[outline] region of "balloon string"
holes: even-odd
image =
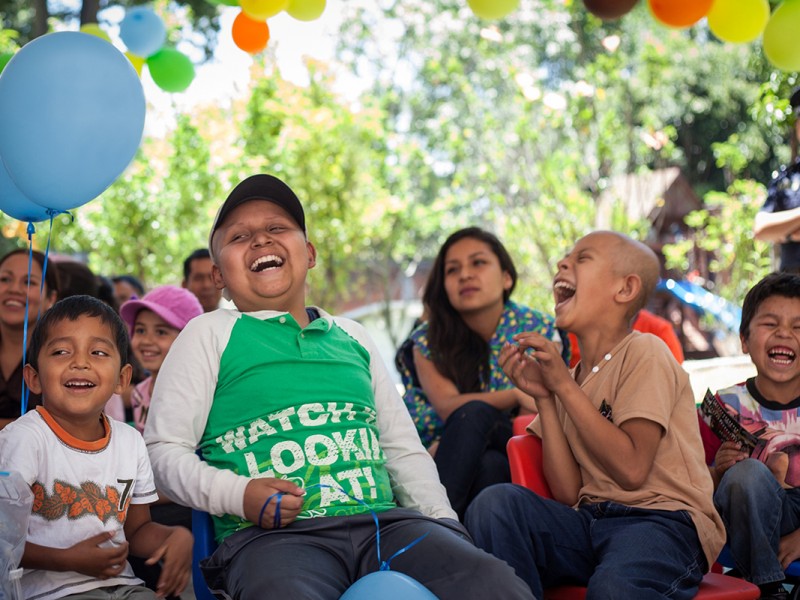
[[[262,527],[262,523],[263,515],[267,507],[272,500],[276,497],[281,497],[282,492],[276,492],[269,496],[263,504],[259,515],[258,524],[259,527]],[[273,528],[275,520],[279,520],[279,504],[277,504],[276,511],[276,517],[273,521]]]
[[[314,487],[336,489],[349,498],[361,504],[369,510],[376,526],[376,541],[377,557],[380,571],[390,571],[390,562],[396,557],[414,546],[425,538],[429,533],[424,534],[397,551],[386,561],[381,561],[380,530],[379,520],[376,513],[366,502],[347,493],[341,488],[335,488],[327,484],[318,483],[310,485],[305,489],[310,489]],[[280,529],[280,505],[284,492],[278,491],[268,497],[261,508],[258,521],[258,527],[262,526],[263,515],[267,507],[273,499],[277,497],[276,506],[273,522],[273,529]]]
[[[35,232],[35,228],[32,222],[28,222],[27,230],[28,242],[28,263],[26,287],[26,296],[24,316],[22,357],[21,361],[24,367],[27,349],[28,329],[29,305],[31,277],[32,272],[33,250],[32,239]],[[25,414],[27,410],[29,390],[28,390],[23,376],[20,402],[21,408],[21,415]]]
[[[40,283],[40,302],[37,314],[37,323],[41,313],[41,308],[42,304],[41,301],[44,296],[44,291],[49,260],[48,261],[51,243],[54,219],[58,212],[51,209],[47,211],[50,216],[49,224],[50,224],[45,252],[44,255],[43,270],[42,279]]]
[[[25,313],[23,331],[23,339],[22,360],[23,368],[26,361],[28,336],[29,302],[30,286],[32,273],[33,251],[33,244],[32,239],[35,232],[35,227],[32,222],[28,222],[27,231],[29,249],[28,254],[27,292],[26,296]],[[50,224],[42,269],[42,278],[40,283],[39,296],[40,300],[36,318],[37,322],[41,314],[42,299],[44,295],[44,291],[51,243],[54,220],[55,216],[64,212],[48,208],[47,213],[50,217]],[[21,416],[27,412],[30,391],[27,386],[23,377],[22,383],[21,400]]]

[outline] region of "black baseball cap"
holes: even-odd
[[[231,211],[245,202],[252,200],[265,200],[276,204],[285,210],[305,233],[305,221],[303,208],[297,196],[287,184],[275,176],[267,174],[257,174],[248,177],[236,185],[219,209],[212,225],[209,236],[209,248],[213,257],[213,250],[212,245],[213,235]]]

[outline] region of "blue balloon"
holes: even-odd
[[[14,182],[27,198],[39,205],[62,211],[70,210],[95,198],[117,179],[134,157],[142,138],[146,106],[142,85],[132,64],[118,49],[99,37],[81,32],[56,32],[37,38],[26,45],[11,59],[0,77],[0,153]]]
[[[339,600],[437,600],[436,596],[419,582],[405,574],[395,571],[387,570],[371,573],[358,580],[345,591]]]
[[[163,20],[151,9],[144,7],[135,7],[127,10],[125,16],[120,24],[119,36],[131,53],[141,57],[147,58],[162,48],[166,40],[167,32]]]
[[[48,209],[32,202],[24,195],[14,183],[7,171],[3,160],[0,157],[0,211],[13,218],[21,221],[30,222],[35,222],[49,219]]]

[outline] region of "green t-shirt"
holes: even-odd
[[[380,447],[368,352],[360,343],[334,323],[325,319],[315,319],[303,330],[288,313],[265,321],[246,315],[237,320],[222,356],[214,399],[200,446],[204,459],[212,466],[252,477],[275,477],[288,479],[308,490],[303,509],[297,519],[384,511],[395,507],[384,455]],[[252,523],[238,517],[228,515],[214,518],[218,540]],[[364,504],[350,498],[346,494],[362,500]]]

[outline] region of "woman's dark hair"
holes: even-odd
[[[27,361],[34,369],[38,370],[38,360],[40,351],[47,341],[54,325],[63,321],[75,322],[82,316],[98,318],[111,329],[112,336],[120,356],[121,362],[120,367],[125,366],[129,361],[128,357],[129,337],[127,327],[117,313],[107,304],[96,298],[86,295],[74,295],[60,300],[47,310],[39,320],[33,331],[27,355]]]
[[[37,263],[44,274],[46,290],[47,295],[54,293],[58,294],[60,290],[60,285],[59,270],[54,261],[48,260],[45,273],[45,255],[36,250],[30,251],[27,249],[19,248],[10,251],[0,259],[0,267],[9,257],[20,254],[27,256],[30,252],[34,261]]]
[[[132,275],[126,274],[111,277],[112,283],[123,282],[128,284],[133,287],[137,294],[138,299],[139,298],[143,297],[145,293],[144,286],[140,280],[136,277]]]
[[[503,245],[495,235],[477,227],[469,227],[455,232],[448,237],[438,252],[423,294],[423,300],[428,316],[428,338],[433,361],[440,373],[454,382],[460,393],[480,391],[482,376],[488,376],[489,362],[489,344],[468,326],[450,302],[445,287],[445,261],[448,250],[456,243],[464,239],[474,239],[487,244],[499,260],[500,268],[510,275],[512,283],[508,290],[504,290],[503,299],[507,302],[517,282],[517,272],[512,259]]]

